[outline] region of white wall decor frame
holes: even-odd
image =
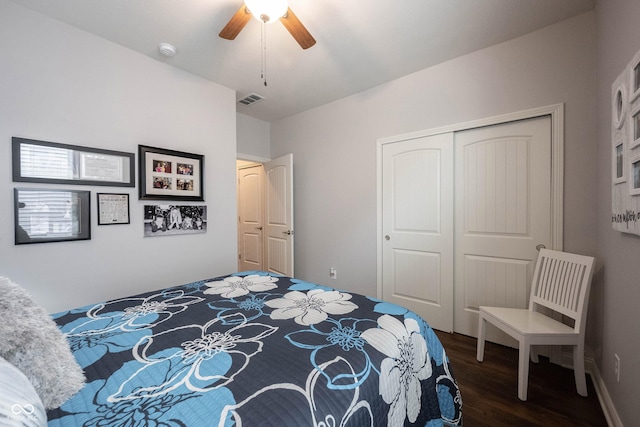
[[[625,86],[622,82],[615,90],[614,92],[612,104],[612,118],[615,129],[619,129],[623,126],[626,116],[627,106],[628,102],[627,97],[627,91]]]
[[[622,232],[640,235],[640,51],[638,51],[627,66],[612,84],[612,119],[611,124],[612,164],[612,209],[611,222],[614,229]]]

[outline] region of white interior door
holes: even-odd
[[[266,178],[265,201],[265,254],[264,267],[267,271],[288,276],[294,276],[293,194],[293,157],[291,153],[264,164]]]
[[[382,281],[383,299],[406,307],[424,317],[432,327],[445,331],[453,330],[453,155],[453,133],[448,133],[385,144],[382,148]]]
[[[262,165],[259,164],[238,169],[238,249],[239,253],[238,266],[238,271],[263,270],[263,225],[264,219],[263,200],[264,178],[264,169]]]
[[[527,308],[531,279],[537,254],[536,245],[541,244],[552,248],[551,169],[551,117],[544,116],[537,118],[457,132],[455,136],[455,253],[455,299],[454,330],[465,335],[477,336],[478,306],[483,305]],[[498,333],[489,338],[509,345]]]

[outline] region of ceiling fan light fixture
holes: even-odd
[[[244,0],[245,5],[254,17],[261,22],[268,23],[273,23],[286,14],[288,9],[288,0]]]

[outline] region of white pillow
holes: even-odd
[[[4,359],[0,357],[0,425],[10,427],[32,427],[47,426],[47,419],[44,407],[42,402],[35,390],[27,378],[20,370]]]
[[[83,387],[85,378],[82,370],[73,356],[66,338],[45,310],[33,301],[25,290],[5,277],[0,277],[0,356],[19,369],[29,380],[41,399],[46,409],[53,409],[58,407]]]

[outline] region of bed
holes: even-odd
[[[292,278],[260,272],[242,272],[97,304],[54,315],[54,320],[67,338],[74,356],[84,371],[87,382],[82,389],[58,408],[46,412],[50,426],[349,426],[390,425],[449,426],[462,425],[462,400],[445,351],[431,327],[417,315],[401,307],[357,294],[340,291]]]

